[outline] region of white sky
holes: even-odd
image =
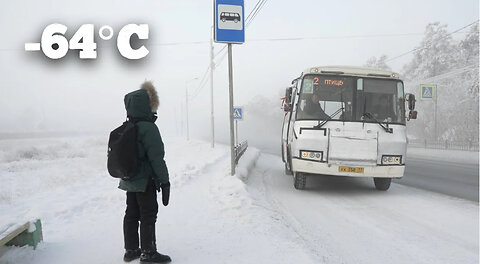
[[[201,78],[209,62],[209,43],[165,46],[159,44],[177,42],[208,41],[213,9],[211,0],[87,1],[35,1],[5,0],[0,3],[0,69],[2,73],[0,80],[0,132],[76,130],[109,130],[124,119],[123,94],[135,89],[144,79],[153,79],[161,96],[160,123],[166,130],[173,130],[175,111],[180,115],[180,101],[184,100],[185,81],[197,77]],[[283,88],[305,68],[316,65],[363,65],[369,57],[385,54],[392,58],[417,46],[427,23],[439,21],[452,31],[479,19],[479,5],[477,0],[443,0],[365,1],[269,0],[246,32],[246,44],[234,46],[235,104],[245,104],[258,94],[272,98],[279,98]],[[116,34],[122,26],[129,23],[148,23],[150,27],[150,39],[145,43],[150,53],[144,61],[133,63],[120,58],[113,41],[103,41],[96,37],[99,47],[97,60],[86,62],[74,57],[74,53],[60,61],[50,61],[40,52],[24,52],[23,45],[27,42],[39,42],[44,26],[56,22],[68,25],[70,36],[81,24],[94,23],[97,31],[104,24],[112,25]],[[222,133],[227,116],[228,88],[226,57],[215,73],[215,102],[218,130]],[[195,135],[208,135],[209,93],[208,84],[191,103],[190,111]],[[289,41],[258,41],[264,39],[291,37],[328,38],[324,39]],[[412,56],[406,56],[389,63],[398,72]],[[364,36],[406,33],[419,33],[407,36],[340,38],[346,36]],[[258,0],[245,0],[246,14],[253,8]],[[191,92],[197,88],[198,83],[194,81],[190,83]],[[215,44],[215,53],[224,45]],[[465,34],[456,34],[455,38],[461,38]]]

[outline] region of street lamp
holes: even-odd
[[[188,83],[195,80],[198,80],[198,77],[191,79],[186,81],[185,83],[186,99],[186,126],[187,142],[189,139],[189,127],[188,110]]]

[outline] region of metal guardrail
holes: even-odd
[[[234,147],[235,159],[235,163],[238,164],[238,162],[242,155],[244,154],[248,147],[248,143],[247,141],[243,141],[243,142],[239,144]]]
[[[456,150],[475,151],[479,151],[479,141],[461,141],[439,140],[417,139],[410,139],[408,142],[409,146],[414,147],[422,148],[437,149],[447,149]]]

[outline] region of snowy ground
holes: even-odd
[[[39,217],[43,224],[44,242],[35,250],[28,248],[12,248],[5,250],[0,258],[1,264],[12,263],[110,263],[121,262],[123,255],[122,219],[125,208],[125,193],[117,188],[117,181],[106,173],[106,138],[67,138],[62,139],[10,140],[0,141],[0,216],[0,227],[13,222],[19,222]],[[276,218],[269,210],[258,204],[250,197],[241,178],[228,176],[229,172],[228,148],[220,145],[213,151],[208,143],[192,141],[188,144],[181,140],[166,141],[167,164],[171,175],[172,189],[170,206],[159,209],[157,228],[157,243],[160,251],[171,255],[175,263],[273,263],[290,262],[313,263],[310,256],[295,240],[296,234]],[[239,176],[246,177],[258,154],[258,150],[250,149],[239,164]]]
[[[229,148],[219,145],[213,150],[203,141],[166,140],[166,157],[172,181],[171,205],[160,208],[157,225],[157,243],[160,251],[171,255],[175,263],[409,263],[478,263],[478,203],[463,200],[395,184],[388,192],[378,192],[373,189],[373,183],[367,179],[329,178],[309,178],[309,189],[301,192],[294,190],[291,177],[283,175],[283,166],[279,157],[261,153],[251,147],[240,161],[237,177],[229,176]],[[123,249],[122,220],[125,207],[125,193],[117,188],[117,181],[106,173],[106,138],[77,137],[53,139],[22,139],[0,140],[0,228],[5,225],[39,217],[43,224],[44,242],[35,250],[28,248],[9,248],[0,250],[0,263],[122,263]]]

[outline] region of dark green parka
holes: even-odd
[[[128,180],[120,180],[119,188],[126,191],[133,192],[145,192],[149,178],[153,178],[158,190],[161,184],[169,182],[169,177],[167,167],[164,158],[164,145],[158,129],[154,122],[156,118],[154,113],[158,107],[158,97],[154,87],[150,82],[145,82],[140,89],[130,93],[125,96],[124,101],[127,114],[130,120],[137,121],[137,150],[138,168],[136,176]]]

